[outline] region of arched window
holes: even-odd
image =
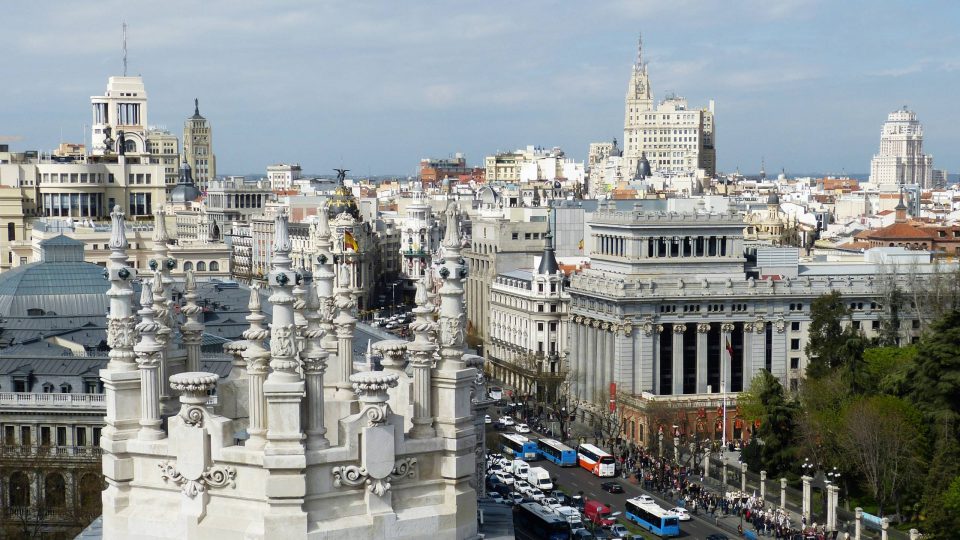
[[[15,223],[13,222],[9,222],[7,226],[7,231],[8,241],[14,241],[15,239]]]
[[[47,508],[61,508],[66,506],[66,494],[64,477],[59,473],[51,473],[46,476],[44,483],[44,503]]]
[[[193,269],[193,263],[191,262],[185,262],[183,265],[183,269],[185,272],[188,271],[192,271]]]
[[[60,385],[60,392],[63,393],[67,394],[72,392],[72,387],[69,383],[64,383]]]
[[[124,151],[130,153],[136,153],[137,149],[136,145],[136,141],[129,139],[125,139],[124,143]]]
[[[99,516],[101,501],[101,493],[103,489],[103,481],[93,474],[86,474],[80,479],[78,492],[81,510],[85,512],[96,512]]]
[[[201,261],[197,263],[196,268],[198,272],[201,272],[206,271],[206,263],[202,261]]]
[[[19,471],[13,473],[10,478],[9,485],[9,502],[11,507],[28,507],[30,504],[30,484],[28,476],[24,473]]]
[[[209,265],[209,269],[211,272],[218,271],[219,271],[219,263],[216,261],[211,261]]]
[[[52,383],[46,382],[42,384],[42,392],[45,393],[53,393],[54,391],[54,386]]]

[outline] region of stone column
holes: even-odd
[[[785,331],[786,324],[783,319],[779,319],[773,322],[773,338],[772,361],[772,374],[780,380],[782,384],[787,385],[787,358],[788,352],[787,339]]]
[[[605,328],[606,354],[604,361],[606,377],[605,386],[609,392],[610,384],[617,382],[614,369],[616,354],[615,340],[617,331],[615,327],[608,323]]]
[[[687,329],[685,324],[674,323],[673,328],[673,351],[672,380],[672,395],[683,395],[683,361],[684,333]]]
[[[307,515],[303,508],[306,478],[302,472],[306,465],[303,441],[305,436],[301,422],[302,401],[305,393],[305,384],[297,370],[299,366],[296,348],[292,289],[297,274],[291,270],[290,245],[287,214],[283,211],[275,218],[272,265],[268,281],[272,291],[269,299],[272,306],[272,318],[270,338],[270,371],[262,387],[267,403],[267,442],[264,448],[264,483],[272,488],[267,491],[267,506],[263,530],[307,530]]]
[[[780,491],[780,504],[781,508],[786,508],[786,500],[787,478],[781,478],[780,481],[781,490]]]
[[[859,507],[855,507],[855,525],[854,540],[861,540],[862,536],[862,532],[863,510]]]
[[[296,273],[295,285],[292,291],[294,299],[293,305],[294,313],[294,320],[297,349],[298,354],[305,350],[305,336],[308,324],[306,312],[307,308],[307,297],[308,289],[307,278],[305,269],[301,268]]]
[[[664,328],[663,324],[652,324],[653,349],[652,353],[653,361],[653,382],[652,380],[653,392],[656,395],[661,395],[663,390],[660,386],[662,365],[660,347],[660,342]]]
[[[655,358],[653,345],[654,341],[653,336],[654,325],[649,322],[645,322],[640,325],[639,331],[635,333],[635,338],[639,352],[639,365],[635,367],[638,381],[635,391],[638,394],[642,392],[647,392],[656,393],[656,386],[654,380],[654,375],[656,371],[654,367]]]
[[[722,358],[721,367],[723,371],[722,376],[722,391],[729,393],[731,390],[732,368],[732,355],[728,352],[727,347],[728,342],[732,347],[731,334],[736,327],[731,323],[721,323],[721,349],[720,353]]]
[[[881,520],[881,540],[888,540],[889,518],[883,517]]]
[[[144,282],[141,288],[141,309],[139,313],[141,320],[136,327],[141,337],[134,349],[137,355],[141,378],[141,416],[138,436],[139,440],[159,440],[167,435],[161,428],[159,385],[158,373],[162,346],[154,339],[159,326],[154,319],[154,302],[163,304],[162,285],[157,272],[152,285]],[[157,297],[153,296],[155,290]]]
[[[259,286],[251,286],[248,307],[250,314],[245,318],[251,325],[242,335],[246,341],[246,347],[242,354],[247,364],[248,382],[248,399],[249,421],[247,430],[249,438],[244,445],[249,448],[260,449],[266,445],[266,401],[263,387],[268,370],[268,363],[271,355],[264,346],[266,340],[269,336],[269,331],[261,325],[266,318],[261,312],[261,303],[259,293]]]
[[[334,327],[332,322],[335,312],[333,299],[334,295],[334,273],[332,269],[333,256],[330,251],[331,239],[331,232],[329,228],[327,208],[318,209],[317,220],[311,232],[317,248],[314,260],[313,274],[320,303],[318,311],[320,318],[320,327],[323,332],[322,341],[322,346],[329,354],[334,355],[337,351],[337,342]],[[328,365],[331,360],[337,360],[328,357]],[[324,384],[331,385],[330,381]]]
[[[349,378],[353,371],[353,354],[352,345],[354,332],[357,320],[353,315],[356,304],[356,300],[349,285],[351,281],[349,265],[342,265],[340,269],[339,282],[336,291],[335,303],[337,310],[337,316],[333,321],[336,330],[337,344],[338,372],[335,378],[337,388],[336,399],[349,402],[355,398]]]
[[[599,322],[595,331],[597,335],[597,358],[595,362],[594,370],[596,373],[596,400],[598,403],[601,398],[607,394],[609,381],[607,377],[606,363],[607,359],[606,341],[606,331],[607,323],[603,322]],[[602,403],[603,408],[608,407],[608,403]]]
[[[704,468],[704,477],[709,478],[710,459],[711,455],[709,448],[704,450],[703,466]]]
[[[674,461],[677,463],[681,462],[680,461],[680,457],[679,453],[680,449],[680,444],[679,437],[674,436],[673,440],[674,450]]]
[[[766,487],[767,473],[764,469],[760,473],[760,496],[761,500],[765,501]]]
[[[311,282],[308,286],[304,317],[307,321],[307,327],[303,330],[304,349],[301,355],[305,381],[307,416],[306,434],[307,438],[306,446],[308,450],[317,450],[327,448],[331,445],[325,436],[324,413],[325,406],[323,384],[323,377],[327,364],[328,353],[322,348],[321,341],[323,331],[320,327],[320,315],[318,311],[320,304],[316,284]]]
[[[812,477],[805,475],[801,477],[803,483],[802,494],[802,517],[806,518],[806,523],[810,525],[811,513],[811,485]]]
[[[742,339],[743,347],[742,352],[743,364],[742,371],[743,375],[742,388],[748,391],[752,378],[753,339],[753,322],[743,322],[743,334]]]
[[[180,310],[187,319],[181,326],[181,332],[187,353],[186,369],[189,373],[199,371],[202,333],[205,325],[200,321],[200,314],[202,310],[197,303],[196,285],[193,270],[186,272],[184,300],[185,304]]]
[[[697,392],[702,394],[707,392],[708,380],[708,334],[710,330],[710,323],[697,323],[697,361],[696,370]]]
[[[837,524],[837,501],[839,488],[833,484],[827,484],[827,500],[828,504],[827,511],[827,531],[835,531]]]
[[[747,490],[746,489],[746,480],[747,476],[748,466],[746,462],[741,462],[741,482],[740,489],[742,493],[746,494]]]
[[[749,372],[751,381],[760,370],[765,369],[765,354],[766,332],[766,323],[761,319],[757,319],[752,325],[754,334],[753,339],[752,351],[753,355],[751,365]]]
[[[413,404],[414,408],[412,421],[413,426],[409,435],[413,438],[430,438],[436,435],[433,423],[431,396],[431,372],[435,365],[435,355],[437,347],[429,338],[437,332],[437,324],[432,321],[433,306],[429,304],[425,280],[422,279],[416,283],[416,290],[415,301],[417,306],[413,311],[417,319],[410,324],[410,329],[415,335],[414,341],[407,345],[414,372]]]
[[[175,319],[173,312],[172,290],[173,280],[170,273],[176,266],[176,261],[170,257],[167,244],[170,240],[163,215],[162,210],[158,209],[154,216],[154,226],[152,238],[153,244],[153,257],[149,262],[149,269],[154,272],[159,271],[163,290],[161,295],[165,301],[163,309],[156,312],[156,321],[167,330],[158,332],[158,342],[163,345],[159,367],[161,413],[166,416],[174,413],[179,407],[171,392],[168,379],[173,371],[170,366],[170,356],[173,348],[169,338],[174,327]]]
[[[597,397],[597,379],[598,381],[597,372],[599,368],[596,362],[586,361],[586,372],[587,390],[586,394],[588,402],[593,403]],[[587,338],[587,350],[590,355],[597,350],[597,327],[600,323],[595,320],[588,320],[589,325],[586,328]]]

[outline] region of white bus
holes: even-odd
[[[594,474],[600,477],[613,477],[615,474],[615,460],[611,455],[591,444],[580,444],[577,450],[578,460],[579,465]]]

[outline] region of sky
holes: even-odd
[[[716,100],[718,170],[756,172],[763,158],[768,172],[867,173],[886,114],[905,105],[917,112],[925,130],[924,149],[933,155],[935,168],[960,169],[960,109],[956,96],[960,83],[960,1],[705,0],[475,1],[406,0],[326,0],[314,2],[232,0],[140,2],[102,0],[95,3],[58,1],[5,3],[0,45],[4,61],[0,90],[0,141],[13,149],[50,151],[61,141],[81,142],[91,118],[89,97],[104,93],[108,76],[122,74],[121,23],[128,23],[128,73],[143,76],[149,100],[149,122],[180,134],[196,97],[212,125],[218,174],[264,174],[269,163],[300,163],[306,173],[322,174],[342,166],[359,175],[415,175],[420,159],[464,153],[470,164],[481,164],[485,155],[531,145],[563,148],[569,157],[585,161],[589,143],[622,138],[624,98],[640,33],[656,100],[675,92],[698,108]]]

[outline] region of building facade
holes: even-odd
[[[915,184],[924,188],[933,187],[932,163],[934,157],[923,153],[923,129],[915,113],[905,107],[889,114],[881,132],[880,151],[871,160],[870,183],[880,186],[895,186]]]
[[[199,100],[195,99],[195,113],[185,121],[183,132],[184,155],[193,172],[193,177],[201,189],[206,189],[212,180],[216,179],[216,159],[213,149],[212,138],[212,127],[209,121],[199,113]]]
[[[267,180],[269,181],[271,189],[275,191],[284,191],[293,189],[294,182],[302,177],[302,170],[300,164],[275,164],[267,167]]]
[[[646,155],[652,171],[677,172],[694,172],[699,168],[707,178],[716,176],[716,136],[714,102],[710,101],[707,107],[699,109],[690,108],[682,97],[669,96],[654,107],[654,96],[650,82],[647,64],[642,58],[642,41],[638,47],[637,59],[633,66],[625,100],[625,112],[622,167],[621,176],[626,179],[635,177],[639,160]]]

